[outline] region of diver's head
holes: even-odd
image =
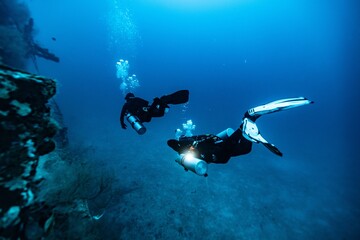
[[[136,96],[132,93],[127,93],[126,97],[125,95],[125,100],[127,100],[127,102],[130,98],[134,98]]]

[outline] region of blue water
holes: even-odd
[[[359,7],[355,1],[292,0],[288,1],[273,0],[183,1],[178,0],[136,1],[109,0],[103,1],[27,0],[38,30],[36,40],[56,53],[62,61],[58,64],[39,60],[40,73],[58,80],[58,91],[56,99],[62,109],[72,145],[92,145],[96,150],[96,156],[114,169],[121,181],[130,185],[135,182],[142,187],[139,192],[127,195],[103,217],[103,223],[109,223],[103,238],[129,239],[360,239],[360,200],[359,125],[360,34],[359,23]],[[228,165],[210,165],[209,177],[205,179],[184,171],[173,160],[176,155],[166,144],[167,139],[174,138],[174,130],[190,118],[196,125],[195,134],[216,133],[228,127],[237,128],[240,124],[243,113],[249,108],[282,98],[304,96],[316,102],[312,105],[266,116],[257,122],[264,137],[276,145],[285,155],[280,159],[258,144],[249,155],[233,158]],[[190,89],[190,102],[185,106],[173,106],[167,116],[147,124],[148,132],[143,136],[138,136],[132,129],[122,130],[119,124],[119,114],[124,101],[116,74],[115,64],[120,58],[129,60],[131,72],[137,74],[141,86],[135,90],[135,94],[147,100],[182,89]]]

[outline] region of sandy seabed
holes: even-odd
[[[167,137],[151,138],[155,134],[150,132],[141,137],[127,133],[126,139],[113,141],[108,137],[96,140],[107,144],[97,146],[97,151],[102,153],[103,160],[115,171],[121,185],[133,189],[119,198],[118,203],[109,207],[98,223],[107,227],[103,234],[104,239],[360,239],[360,208],[353,194],[359,194],[359,190],[337,179],[327,179],[325,174],[318,174],[306,165],[298,165],[299,159],[278,158],[261,146],[254,146],[253,152],[248,155],[234,158],[226,165],[209,165],[209,176],[205,178],[186,171],[175,162],[176,154],[166,144]]]

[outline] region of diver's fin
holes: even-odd
[[[242,130],[243,136],[250,141],[257,143],[261,143],[272,152],[277,155],[280,156],[282,156],[283,155],[278,148],[274,147],[276,146],[272,144],[265,140],[261,135],[256,124],[254,122],[247,118],[245,118],[243,119]]]
[[[283,156],[282,152],[280,152],[280,150],[274,145],[270,143],[266,143],[262,142],[262,144],[272,152],[277,155],[281,157]]]
[[[182,104],[188,102],[189,98],[189,91],[187,90],[181,90],[176,92],[175,92],[171,94],[163,96],[160,99],[166,104]]]
[[[256,124],[248,118],[244,118],[243,120],[242,127],[242,132],[244,137],[250,141],[257,143],[262,142],[260,141],[267,142],[260,134],[258,128]]]
[[[263,115],[288,109],[302,106],[314,103],[314,102],[307,99],[303,97],[299,97],[297,98],[292,98],[282,99],[275,101],[259,106],[249,109],[246,115],[250,115],[249,116],[252,120],[256,120],[259,117]]]

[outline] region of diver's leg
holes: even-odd
[[[162,101],[162,100],[158,98],[154,98],[154,100],[150,107],[149,107],[148,111],[152,117],[160,117],[164,116],[165,113],[169,111],[168,110],[169,106]]]
[[[242,124],[229,138],[224,141],[226,146],[230,146],[232,148],[230,152],[231,152],[231,156],[237,156],[247,154],[251,152],[252,146],[253,141],[250,141],[243,136],[242,129]]]

